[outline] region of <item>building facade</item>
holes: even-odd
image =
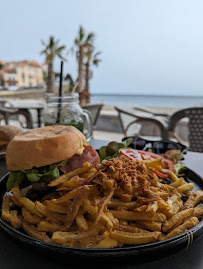
[[[43,87],[44,85],[43,69],[41,65],[37,62],[32,60],[24,60],[26,61],[12,62],[2,62],[0,72],[1,79],[0,80],[1,85],[0,86],[9,87],[21,88]]]

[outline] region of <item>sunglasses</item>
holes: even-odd
[[[123,141],[128,140],[126,139],[132,138],[133,140],[129,146],[130,147],[134,148],[132,149],[144,150],[151,149],[153,153],[162,154],[163,154],[168,150],[179,150],[182,152],[180,153],[186,154],[187,152],[187,147],[179,143],[172,141],[168,139],[163,139],[158,141],[148,140],[142,138],[137,136],[128,136],[130,137],[125,137],[121,140]]]

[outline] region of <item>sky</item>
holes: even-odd
[[[90,89],[92,93],[131,94],[189,95],[203,95],[203,0],[197,0],[28,0],[0,0],[1,33],[0,52],[0,60],[7,61],[33,59],[41,63],[46,59],[39,53],[43,48],[40,40],[48,41],[50,34],[60,40],[60,45],[66,45],[68,50],[72,47],[81,24],[87,33],[94,32],[96,36],[95,41],[96,50],[101,51],[101,63],[97,68],[93,67],[93,77],[90,82]],[[77,77],[77,65],[75,55],[69,53],[67,57],[68,62],[64,64],[64,74],[69,73],[75,78]],[[54,68],[56,72],[60,72],[60,61],[55,59]]]

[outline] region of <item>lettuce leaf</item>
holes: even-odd
[[[183,172],[185,168],[185,167],[184,163],[178,162],[180,163],[176,163],[174,166],[175,170],[175,174],[178,174]]]
[[[46,178],[47,181],[50,181],[60,176],[60,173],[58,167],[60,166],[64,166],[67,162],[67,160],[64,160],[53,164],[37,168],[35,168],[28,170],[24,170],[15,172],[11,172],[9,175],[9,177],[6,185],[7,191],[10,191],[16,184],[20,184],[25,180],[27,179],[28,180],[32,183],[38,182],[41,178]]]
[[[23,172],[19,171],[17,172],[12,172],[9,174],[9,178],[8,178],[6,186],[8,192],[9,191],[17,184],[19,184],[25,179],[26,175]]]

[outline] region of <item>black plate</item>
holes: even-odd
[[[76,248],[68,247],[50,243],[43,242],[39,240],[32,238],[24,233],[11,227],[11,226],[0,218],[0,227],[9,235],[15,240],[19,243],[25,247],[33,248],[34,250],[39,251],[45,254],[49,255],[53,253],[55,257],[59,257],[63,259],[71,258],[75,259],[76,257],[85,258],[108,258],[112,259],[115,258],[118,262],[118,259],[127,258],[133,258],[134,262],[139,262],[145,260],[154,260],[171,254],[176,253],[181,250],[187,249],[193,242],[201,237],[203,230],[203,219],[199,224],[192,228],[190,233],[186,232],[182,234],[167,240],[143,245],[133,246],[125,246],[121,248],[107,249],[88,249]],[[194,189],[203,189],[203,179],[198,175],[191,170],[187,168],[184,172],[185,172],[185,180],[188,182],[193,182],[195,186]],[[6,191],[6,182],[8,178],[8,173],[0,181],[0,207],[1,209],[2,199]],[[193,235],[191,238],[191,233]]]

